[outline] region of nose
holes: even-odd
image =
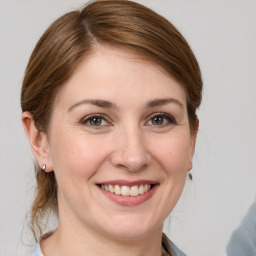
[[[111,161],[113,165],[119,168],[125,169],[130,172],[137,172],[142,170],[146,168],[150,164],[151,160],[151,154],[147,150],[146,144],[142,132],[138,129],[127,129],[124,131],[120,131],[115,139],[114,144],[114,150],[111,156]]]

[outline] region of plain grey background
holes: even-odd
[[[256,81],[256,0],[137,0],[154,9],[167,18],[182,32],[194,51],[202,69],[204,84],[204,94],[202,106],[199,111],[200,124],[193,171],[194,181],[188,181],[181,199],[165,228],[172,240],[189,256],[226,256],[226,248],[234,231],[240,226],[255,198],[256,192]],[[25,217],[31,203],[35,181],[33,174],[33,159],[20,120],[20,91],[25,67],[32,50],[40,36],[53,20],[68,11],[79,7],[87,1],[75,0],[0,0],[0,84],[1,88],[0,99],[1,140],[0,145],[0,199],[1,203],[0,222],[0,256],[26,255],[29,248],[23,244],[21,240]],[[29,242],[29,234],[25,227],[23,234],[24,242]]]

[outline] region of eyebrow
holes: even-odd
[[[176,104],[182,108],[183,110],[184,106],[179,100],[178,100],[174,98],[164,98],[162,99],[156,99],[148,101],[147,104],[148,107],[153,107],[166,105],[172,103]]]
[[[68,112],[81,105],[85,104],[89,104],[97,106],[103,108],[119,108],[113,103],[105,100],[91,99],[84,99],[86,100],[82,100],[72,105],[68,110]],[[154,99],[147,102],[146,107],[152,108],[154,107],[166,105],[172,103],[176,104],[182,108],[183,110],[184,106],[179,100],[178,100],[174,98],[164,98],[162,99]]]
[[[82,105],[83,104],[89,104],[97,106],[103,108],[117,108],[117,106],[111,102],[104,100],[99,100],[85,99],[87,100],[82,100],[72,105],[68,110],[69,113],[70,111],[78,106]]]

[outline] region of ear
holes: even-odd
[[[190,154],[190,158],[188,170],[189,171],[191,170],[193,165],[192,162],[193,157],[195,149],[196,140],[199,126],[199,120],[196,120],[194,127],[193,132],[191,135],[191,139]]]
[[[41,167],[45,164],[46,164],[46,168],[45,172],[49,172],[52,171],[52,165],[50,160],[49,147],[48,143],[47,136],[44,132],[41,132],[36,128],[32,114],[29,112],[23,112],[22,115],[22,121],[24,129],[30,145],[33,154],[36,160],[40,167]]]

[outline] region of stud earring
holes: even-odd
[[[189,180],[193,181],[191,180],[193,180],[193,176],[191,172],[189,170],[188,175]]]
[[[45,172],[46,168],[46,164],[45,164],[41,167],[41,171],[44,172]]]

